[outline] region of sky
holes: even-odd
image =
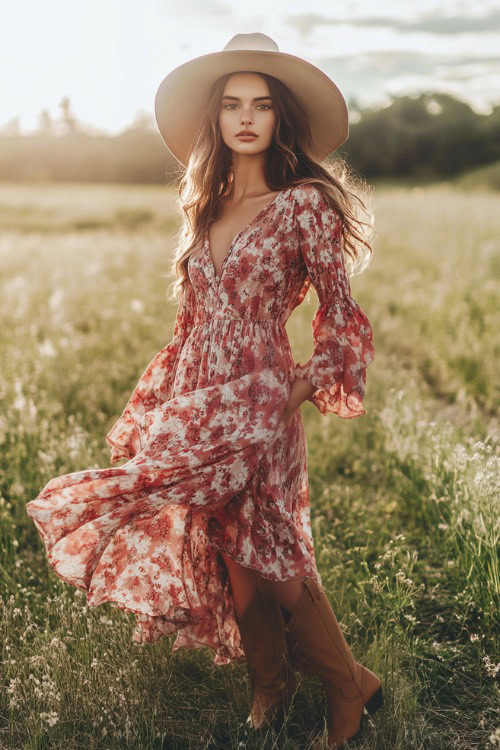
[[[21,132],[31,132],[37,127],[41,110],[46,108],[54,119],[60,118],[62,97],[70,98],[71,110],[81,124],[115,135],[131,124],[141,112],[154,118],[154,98],[160,82],[173,68],[195,57],[220,50],[237,33],[261,32],[273,38],[281,51],[302,57],[333,78],[348,102],[353,98],[362,106],[384,106],[395,96],[430,91],[448,92],[468,102],[476,111],[487,113],[493,104],[500,103],[500,0],[382,0],[378,2],[363,0],[253,0],[247,3],[236,0],[35,0],[0,0],[2,23],[0,27],[0,129],[18,116]]]

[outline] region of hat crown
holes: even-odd
[[[240,34],[234,35],[222,50],[248,50],[271,51],[279,52],[279,47],[273,39],[263,33],[255,32],[256,33]]]

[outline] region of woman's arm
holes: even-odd
[[[350,284],[345,268],[342,246],[342,216],[328,204],[319,188],[312,184],[300,186],[294,190],[295,202],[294,213],[301,252],[313,286],[318,294],[319,305],[312,321],[312,329],[314,348],[312,356],[305,364],[295,366],[296,379],[292,384],[289,401],[285,410],[286,415],[297,408],[305,399],[316,405],[321,414],[335,413],[341,418],[356,418],[366,413],[362,403],[365,393],[366,369],[374,357],[371,323],[351,295]]]

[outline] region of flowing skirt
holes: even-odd
[[[312,576],[321,584],[315,560],[307,499],[305,437],[299,410],[287,426],[281,417],[289,396],[289,383],[283,372],[270,367],[229,381],[180,394],[145,412],[137,424],[139,451],[120,467],[77,471],[51,479],[27,508],[44,543],[49,564],[61,579],[86,592],[89,607],[107,602],[136,615],[134,642],[153,642],[178,630],[173,649],[210,647],[215,651],[214,664],[223,664],[244,659],[227,569],[220,552],[276,581]],[[269,455],[283,464],[282,471],[272,474]]]

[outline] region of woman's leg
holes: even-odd
[[[263,578],[260,572],[241,565],[221,551],[223,559],[229,571],[236,615],[239,619],[254,597],[258,587],[271,594],[285,610],[285,612],[292,612],[301,597],[305,587],[301,579],[283,582],[274,582]]]
[[[275,582],[262,578],[260,586],[267,590],[279,603],[286,613],[291,613],[300,599],[305,589],[305,585],[303,583],[303,579],[299,579],[291,581],[281,582]],[[288,621],[290,616],[284,617]]]
[[[223,553],[221,553],[229,572],[235,613],[240,631],[242,648],[245,654],[252,687],[252,708],[248,718],[254,729],[272,725],[276,728],[280,726],[282,721],[281,709],[288,710],[297,685],[295,676],[286,656],[287,646],[285,635],[285,627],[279,604],[272,595],[262,589],[261,585],[262,579],[260,572],[241,565]]]
[[[241,565],[221,551],[221,553],[229,572],[235,610],[238,620],[246,609],[253,599],[259,587],[261,576],[260,572]]]

